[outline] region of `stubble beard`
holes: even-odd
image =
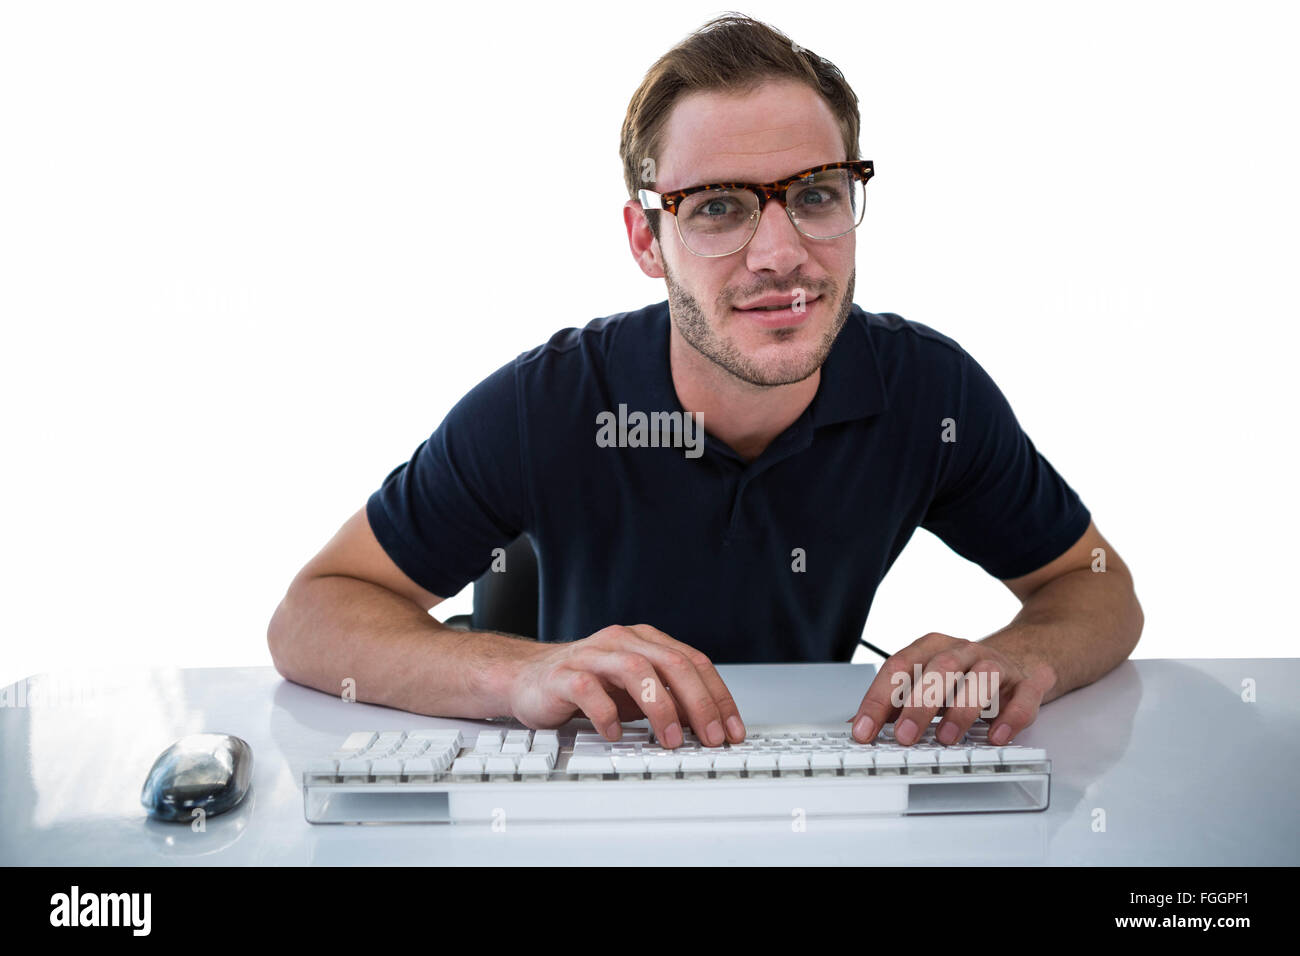
[[[850,273],[844,293],[839,302],[835,317],[812,352],[795,355],[774,364],[760,365],[741,352],[729,338],[720,337],[715,331],[697,300],[674,280],[665,263],[664,268],[672,321],[685,341],[710,362],[741,381],[754,386],[771,387],[801,382],[817,371],[825,361],[846,321],[853,302],[856,269]],[[800,332],[799,328],[781,328],[767,333],[771,340],[779,342],[792,338]],[[822,296],[833,295],[835,290],[833,284]],[[726,308],[730,316],[730,306],[720,303],[719,308]]]

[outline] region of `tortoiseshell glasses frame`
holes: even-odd
[[[775,199],[781,203],[792,223],[801,234],[813,239],[835,239],[852,232],[862,222],[864,210],[859,207],[855,221],[849,229],[831,236],[813,236],[807,233],[786,203],[788,190],[818,173],[840,169],[847,170],[854,181],[861,182],[864,187],[874,174],[874,163],[870,159],[823,164],[806,169],[780,180],[768,183],[753,183],[731,182],[705,184],[662,193],[640,188],[637,195],[644,210],[661,210],[673,214],[681,242],[694,255],[709,258],[723,257],[741,251],[756,234],[759,218],[768,201]],[[695,251],[682,235],[680,220],[677,215],[685,198],[702,192],[724,190],[733,191],[742,189],[751,191],[758,200],[758,207],[749,218],[749,235],[737,248],[725,253],[704,254]]]

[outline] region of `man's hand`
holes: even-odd
[[[683,743],[682,724],[690,725],[705,746],[721,746],[725,739],[740,744],[746,732],[734,701],[716,669],[703,653],[646,624],[628,627],[611,626],[574,642],[539,645],[537,653],[521,664],[509,690],[511,714],[529,728],[558,727],[580,711],[611,741],[621,736],[620,721],[647,718],[662,746],[674,749]]]
[[[969,641],[938,633],[929,633],[883,662],[853,719],[852,737],[859,742],[871,742],[885,723],[895,721],[894,737],[900,744],[911,745],[919,739],[938,711],[945,713],[935,735],[944,746],[952,743],[971,727],[984,707],[996,703],[996,716],[991,719],[990,743],[1004,746],[1034,721],[1043,698],[1057,679],[1049,665],[1040,663],[1028,668],[985,643]],[[915,666],[921,665],[921,681],[915,681]],[[991,699],[978,699],[987,690]],[[961,694],[956,690],[959,682],[965,687]],[[895,674],[907,675],[904,681]]]

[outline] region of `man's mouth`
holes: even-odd
[[[735,311],[742,313],[762,325],[770,327],[797,325],[803,321],[814,304],[820,300],[820,295],[802,300],[792,299],[788,294],[783,296],[765,296],[743,307],[733,307]]]
[[[770,294],[762,297],[744,306],[734,307],[740,311],[772,311],[789,310],[800,304],[805,305],[817,300],[821,296],[804,297],[802,303],[792,292],[783,294]]]

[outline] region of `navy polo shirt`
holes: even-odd
[[[381,546],[414,583],[447,598],[490,569],[494,551],[526,532],[539,555],[539,639],[558,642],[582,638],[610,625],[649,624],[703,651],[715,662],[849,661],[855,649],[879,583],[919,525],[1000,580],[1022,576],[1052,561],[1083,536],[1091,513],[1021,429],[1006,399],[984,369],[951,338],[892,313],[868,314],[855,304],[823,367],[818,390],[807,410],[750,463],[706,431],[702,454],[684,447],[611,447],[596,440],[603,412],[683,412],[671,380],[667,301],[556,333],[548,342],[515,358],[474,387],[368,500],[366,514]]]

